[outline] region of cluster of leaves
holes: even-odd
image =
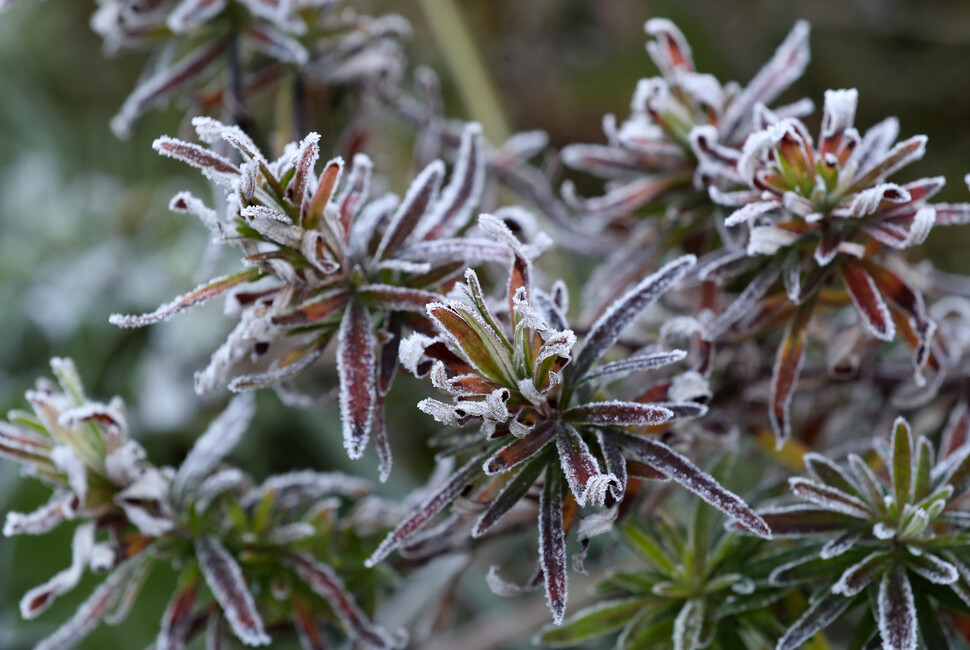
[[[604,120],[608,144],[572,144],[560,153],[567,166],[607,180],[604,195],[584,199],[568,181],[557,195],[549,177],[526,161],[547,147],[541,133],[519,134],[496,149],[484,142],[479,125],[446,121],[433,72],[418,72],[419,99],[400,86],[402,18],[366,19],[331,0],[102,0],[93,23],[111,50],[147,45],[156,51],[150,70],[112,124],[122,134],[148,107],[173,97],[188,98],[198,143],[162,136],[154,149],[200,170],[214,189],[214,207],[185,191],[172,198],[171,210],[199,217],[216,244],[242,250],[242,270],[209,281],[148,314],[109,318],[123,328],[150,325],[222,296],[236,326],[195,379],[196,392],[240,391],[178,468],[154,467],[128,435],[122,403],[91,403],[69,361],[52,362],[61,386],[43,380],[28,396],[35,413],[13,412],[0,428],[0,451],[55,490],[49,502],[33,514],[9,513],[4,534],[39,533],[76,520],[72,566],[24,596],[22,614],[31,618],[77,584],[87,567],[108,575],[73,618],[38,647],[68,648],[101,621],[122,620],[154,564],[170,565],[181,572],[155,647],[183,647],[203,630],[214,648],[229,631],[248,645],[268,644],[274,628],[293,625],[306,648],[326,648],[329,628],[364,647],[402,648],[408,640],[375,624],[369,615],[383,591],[398,586],[383,562],[403,571],[537,527],[537,560],[524,586],[503,579],[493,566],[486,582],[502,596],[544,588],[553,623],[538,633],[537,643],[565,648],[620,631],[616,647],[795,649],[845,614],[866,609],[849,645],[900,649],[958,647],[960,617],[970,611],[968,408],[955,388],[961,377],[970,307],[906,258],[935,226],[970,222],[970,204],[930,204],[945,181],[937,176],[900,184],[888,179],[925,153],[925,136],[895,142],[900,126],[890,117],[861,134],[855,128],[856,90],[827,91],[817,143],[801,119],[813,109],[807,100],[769,109],[803,73],[809,61],[807,24],[798,22],[763,69],[745,87],[696,72],[687,40],[667,19],[647,21],[648,51],[661,76],[639,82],[627,121]],[[256,481],[225,461],[251,418],[253,389],[272,387],[291,406],[339,406],[346,452],[357,460],[374,437],[382,482],[392,470],[385,402],[399,365],[444,395],[417,403],[444,428],[429,439],[440,467],[425,489],[401,497],[401,510],[375,502],[362,479],[303,470]],[[829,374],[856,381],[838,386],[835,402],[846,402],[849,386],[862,386],[887,404],[900,380],[874,357],[864,376],[856,352],[868,339],[906,342],[927,412],[958,403],[938,450],[900,418],[888,445],[878,439],[867,457],[849,454],[846,467],[806,448],[814,439],[794,425],[789,409],[806,362],[810,328],[835,341],[812,385],[830,387]],[[402,197],[371,191],[394,182],[377,176],[355,133],[350,164],[335,156],[321,166],[317,132],[264,154],[243,101],[287,75],[293,79],[292,112],[307,118],[302,82],[361,82],[361,96],[419,128],[415,173]],[[725,486],[729,455],[708,474],[695,459],[706,440],[724,441],[723,430],[774,432],[782,460],[803,459],[810,476],[788,482],[799,503],[771,503],[757,511]],[[544,283],[537,259],[552,242],[522,206],[501,206],[507,191],[538,208],[558,241],[587,254],[609,251],[592,272],[572,326],[566,282]],[[573,569],[583,574],[593,538],[612,532],[647,565],[628,569],[615,563],[595,590],[600,601],[566,619],[569,534],[576,535]],[[674,485],[698,497],[690,525],[684,519]],[[820,391],[812,395],[818,420],[836,420]],[[762,488],[771,495],[782,468],[768,467]],[[500,279],[474,270],[487,262],[505,266]],[[306,133],[300,118],[273,130]],[[765,397],[748,388],[771,373]],[[204,115],[221,106],[232,125]],[[337,388],[319,389],[335,370]],[[942,293],[930,309],[923,294]],[[874,427],[853,421],[863,437]]]
[[[66,522],[79,522],[73,533],[71,566],[25,594],[20,602],[23,618],[36,618],[62,594],[76,587],[86,569],[107,575],[70,620],[36,646],[45,650],[71,647],[103,620],[114,625],[124,620],[156,564],[180,568],[178,586],[162,618],[156,648],[182,648],[201,632],[219,648],[228,630],[247,645],[270,644],[267,629],[285,624],[295,625],[306,648],[327,648],[324,626],[340,630],[344,636],[376,648],[403,647],[407,638],[400,632],[392,634],[375,624],[358,604],[359,596],[370,602],[385,581],[377,572],[364,569],[360,557],[370,548],[373,529],[382,527],[380,508],[346,508],[344,500],[364,498],[370,490],[366,481],[342,474],[299,471],[272,476],[260,484],[223,460],[241,440],[254,410],[249,397],[237,397],[198,440],[179,468],[151,466],[141,445],[129,437],[123,402],[117,397],[106,404],[88,400],[73,362],[55,358],[51,364],[60,385],[43,379],[27,396],[34,412],[12,411],[0,426],[0,454],[22,464],[24,473],[52,487],[51,500],[32,513],[8,512],[3,535],[41,535]]]

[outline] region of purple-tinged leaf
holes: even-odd
[[[729,329],[735,323],[755,310],[758,303],[778,278],[782,269],[781,262],[772,262],[765,269],[750,281],[742,292],[716,319],[710,326],[707,335],[708,340],[715,341]]]
[[[791,477],[789,481],[789,487],[795,495],[820,507],[865,520],[870,520],[873,514],[864,502],[856,497],[829,486],[820,484],[808,479],[800,477]]]
[[[225,39],[205,44],[184,57],[177,63],[158,72],[139,84],[127,98],[118,113],[111,121],[111,129],[118,137],[126,137],[130,132],[131,127],[135,120],[151,106],[167,99],[180,89],[198,77],[228,49],[228,43]]]
[[[206,581],[234,633],[246,646],[270,645],[271,640],[265,631],[263,622],[257,610],[252,596],[247,587],[240,567],[218,539],[211,537],[202,537],[194,540],[194,547],[199,566]]]
[[[267,24],[251,24],[245,30],[244,34],[256,49],[270,57],[282,62],[297,65],[305,65],[309,59],[310,55],[306,48],[296,39],[277,28]]]
[[[28,620],[36,617],[50,606],[57,597],[71,590],[77,585],[90,561],[95,538],[95,522],[87,522],[80,525],[74,532],[71,546],[72,550],[72,561],[70,566],[56,574],[46,582],[28,591],[20,601],[20,611],[23,618]]]
[[[828,540],[820,550],[819,555],[822,559],[830,559],[841,555],[853,547],[862,538],[862,533],[858,531],[851,531]]]
[[[375,255],[375,261],[392,257],[417,227],[422,218],[437,199],[441,183],[445,173],[444,163],[436,160],[423,169],[411,184],[403,200],[398,207],[384,233]]]
[[[172,481],[171,493],[175,504],[181,504],[191,498],[194,490],[222,461],[238,443],[246,429],[254,412],[254,403],[251,395],[240,395],[233,399],[223,413],[212,422],[207,430],[196,442],[177,471]]]
[[[617,502],[621,501],[625,494],[628,479],[627,466],[627,460],[619,446],[610,439],[606,433],[601,430],[597,430],[596,435],[606,466],[607,472],[615,477],[616,481],[611,484],[612,497]]]
[[[959,204],[934,204],[936,218],[935,225],[943,226],[952,225],[965,225],[970,223],[970,204],[964,203]]]
[[[405,639],[395,638],[385,630],[373,623],[361,609],[347,590],[343,582],[336,574],[331,567],[318,561],[308,554],[301,553],[289,555],[285,561],[308,586],[328,603],[341,622],[348,636],[352,639],[366,644],[370,647],[382,649],[401,648],[405,646]]]
[[[376,306],[388,311],[405,311],[425,314],[428,306],[433,302],[441,300],[441,295],[422,290],[383,284],[368,284],[357,288],[357,295],[366,302],[372,303]]]
[[[880,577],[886,570],[891,568],[893,561],[892,555],[883,550],[879,550],[871,553],[860,561],[845,570],[837,582],[831,588],[832,593],[841,594],[848,598],[856,595]]]
[[[162,617],[161,628],[155,642],[154,650],[181,650],[187,644],[194,620],[193,611],[197,598],[197,574],[194,570],[189,576],[183,575]]]
[[[552,613],[555,625],[561,624],[565,612],[567,597],[567,571],[565,533],[563,527],[562,499],[559,469],[553,465],[549,465],[546,470],[545,481],[539,503],[539,565],[542,569],[548,607]]]
[[[130,315],[114,314],[109,317],[109,322],[114,325],[127,328],[141,327],[165,320],[177,314],[215,298],[231,288],[244,283],[254,281],[260,277],[261,271],[255,268],[250,268],[242,272],[218,278],[200,286],[193,290],[160,307],[153,312],[136,316]]]
[[[570,425],[558,425],[556,434],[558,454],[562,470],[569,488],[580,508],[588,504],[603,505],[608,491],[615,491],[620,488],[617,478],[610,474],[602,474],[597,461],[578,431]]]
[[[810,56],[808,41],[810,26],[806,21],[798,21],[771,58],[733,101],[729,105],[721,121],[720,129],[723,141],[734,142],[743,138],[747,131],[746,127],[757,104],[768,105],[801,76],[809,62]]]
[[[880,582],[877,602],[878,606],[878,626],[884,650],[915,650],[918,646],[916,610],[911,584],[903,568],[897,566],[895,569],[884,574]]]
[[[845,469],[825,456],[815,452],[808,452],[803,457],[806,469],[813,477],[824,483],[854,496],[862,496],[858,487]]]
[[[927,137],[920,134],[897,144],[878,161],[874,161],[871,167],[853,180],[852,185],[847,189],[847,193],[854,193],[872,186],[880,180],[890,175],[899,169],[919,159],[924,155]]]
[[[867,330],[878,339],[890,342],[895,336],[895,326],[889,311],[871,276],[860,264],[846,257],[842,265],[842,272],[846,287],[860,317]]]
[[[484,262],[508,262],[512,256],[508,247],[501,243],[488,239],[470,237],[459,239],[443,239],[418,242],[400,251],[396,258],[400,260],[430,263],[436,268],[455,263],[463,263],[469,266],[474,266]]]
[[[610,402],[593,402],[574,407],[563,412],[562,416],[564,420],[579,424],[622,427],[629,426],[653,426],[663,424],[675,416],[671,409],[658,405],[633,402],[612,401]]]
[[[350,172],[347,181],[344,185],[344,189],[336,199],[339,210],[339,216],[344,242],[348,241],[352,223],[359,209],[368,195],[373,166],[371,159],[364,154],[356,154],[353,159]]]
[[[341,390],[340,406],[345,448],[352,459],[360,458],[369,438],[374,414],[376,391],[375,362],[375,339],[367,309],[357,300],[351,300],[341,321],[338,337],[337,359]]]
[[[885,119],[868,129],[862,139],[853,152],[850,160],[857,165],[858,173],[866,173],[872,165],[883,158],[897,138],[899,131],[899,124],[897,118],[891,117]]]
[[[967,401],[963,399],[958,402],[949,413],[947,424],[944,430],[940,447],[940,460],[945,459],[964,446],[970,438],[970,408]]]
[[[148,554],[143,553],[128,560],[115,569],[76,610],[72,617],[52,634],[41,641],[35,646],[35,650],[64,650],[80,642],[108,613],[122,595],[133,574],[147,560]]]
[[[183,0],[171,11],[166,20],[168,27],[176,34],[184,33],[205,23],[221,12],[227,4],[227,0]]]
[[[643,174],[643,165],[639,157],[632,152],[613,146],[593,144],[571,144],[560,150],[560,158],[564,164],[570,168],[590,173],[601,178],[617,178]]]
[[[13,511],[7,512],[3,529],[3,536],[11,536],[21,534],[39,535],[51,531],[62,522],[73,518],[81,504],[77,496],[73,491],[62,489],[53,493],[48,502],[33,512],[26,514]]]
[[[562,187],[564,198],[574,211],[583,217],[601,222],[608,222],[629,214],[673,189],[684,186],[690,178],[686,173],[645,176],[628,181],[611,189],[604,195],[589,199],[577,197],[575,188],[571,182],[565,182]]]
[[[500,449],[484,461],[482,468],[486,475],[492,475],[504,472],[533,457],[545,447],[555,436],[557,429],[556,424],[551,421],[543,421],[535,427],[533,431],[523,438],[519,438]]]
[[[40,465],[50,465],[50,453],[52,445],[51,439],[43,437],[28,431],[19,429],[0,421],[0,456],[22,463],[28,462]]]
[[[580,378],[579,383],[587,382],[598,377],[609,376],[611,381],[634,372],[640,372],[676,363],[685,359],[687,355],[686,351],[680,350],[670,350],[672,351],[648,352],[634,355],[623,360],[602,365],[592,369]]]
[[[293,598],[293,623],[296,628],[301,647],[305,650],[329,650],[330,648],[325,635],[316,622],[310,605],[297,598]]]
[[[929,552],[924,552],[919,555],[911,554],[906,558],[906,567],[934,584],[952,584],[960,578],[957,567],[953,564],[944,560]]]
[[[724,225],[728,227],[732,227],[747,223],[766,213],[779,208],[780,204],[775,200],[770,201],[761,201],[747,204],[730,214],[725,220]]]
[[[339,313],[347,303],[350,297],[349,293],[339,290],[337,291],[324,293],[299,305],[296,310],[273,317],[272,321],[274,325],[299,327],[316,323]]]
[[[789,506],[761,509],[758,514],[765,520],[772,530],[773,535],[781,537],[801,537],[807,535],[825,535],[843,530],[857,521],[844,514],[809,505],[798,504]]]
[[[466,226],[474,208],[479,202],[484,184],[486,167],[485,162],[485,154],[482,147],[481,126],[476,123],[470,123],[464,128],[451,179],[442,192],[440,199],[434,204],[432,210],[418,225],[414,239],[433,240],[453,236]]]
[[[507,482],[500,493],[490,502],[487,509],[478,519],[471,533],[473,537],[479,537],[486,533],[496,523],[529,492],[548,463],[546,458],[538,457],[533,459]]]
[[[574,378],[581,378],[591,367],[615,342],[630,323],[647,307],[654,302],[666,291],[680,280],[696,263],[696,257],[692,255],[685,255],[667,264],[655,273],[642,281],[623,296],[610,305],[592,327],[581,351],[569,372]]]
[[[844,597],[840,594],[829,593],[815,600],[796,622],[788,629],[778,642],[775,650],[798,650],[806,642],[818,632],[824,629],[841,615],[852,603],[852,599]]]
[[[779,444],[791,437],[790,405],[801,370],[804,355],[805,331],[814,311],[814,300],[810,300],[798,307],[795,316],[790,323],[778,349],[774,365],[770,388],[769,413],[771,424]]]
[[[365,562],[365,567],[372,568],[385,558],[404,541],[430,521],[433,517],[450,503],[464,490],[470,479],[478,473],[482,457],[476,456],[449,477],[444,484],[431,494],[415,509],[386,537],[372,554]]]
[[[723,487],[711,476],[701,470],[688,459],[661,442],[649,438],[617,432],[613,434],[614,440],[627,448],[635,454],[644,462],[704,500],[736,521],[743,528],[749,532],[764,538],[770,538],[771,530],[765,521],[756,513],[739,497]]]
[[[311,131],[301,142],[299,146],[299,152],[296,162],[295,173],[290,185],[290,196],[302,214],[309,206],[308,188],[314,168],[319,157],[319,146],[320,134]]]
[[[239,176],[240,170],[226,158],[202,146],[169,137],[164,136],[155,140],[152,146],[160,155],[178,160],[198,169],[207,174],[213,174],[212,180],[223,179],[231,179]]]

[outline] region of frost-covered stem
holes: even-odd
[[[421,5],[430,27],[444,55],[444,59],[449,68],[467,109],[474,120],[480,122],[489,140],[496,143],[506,141],[511,133],[496,93],[466,25],[452,0],[422,0]]]

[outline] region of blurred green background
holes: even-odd
[[[168,198],[181,188],[209,196],[198,174],[155,155],[149,146],[157,135],[177,132],[183,116],[177,108],[153,112],[140,121],[128,142],[115,139],[107,124],[138,77],[146,57],[138,52],[105,59],[88,23],[94,2],[25,0],[0,19],[0,408],[23,407],[23,391],[47,371],[47,359],[53,355],[74,357],[94,398],[121,394],[129,405],[132,428],[157,464],[176,464],[226,398],[196,399],[190,380],[231,326],[215,305],[153,328],[129,331],[107,325],[109,312],[147,310],[195,285],[208,234],[194,220],[167,212]],[[902,136],[925,132],[930,138],[927,157],[905,170],[903,181],[925,175],[945,175],[949,182],[939,200],[964,201],[969,193],[962,179],[970,168],[970,4],[964,1],[820,0],[809,2],[698,0],[639,1],[635,0],[425,0],[421,2],[371,2],[363,6],[371,14],[396,11],[411,19],[416,35],[406,46],[411,62],[431,64],[442,77],[449,116],[480,119],[482,106],[465,106],[426,15],[458,7],[494,86],[504,119],[513,130],[545,129],[556,147],[572,142],[602,142],[601,117],[608,112],[624,119],[636,80],[656,73],[644,52],[643,21],[655,15],[673,19],[685,31],[700,70],[745,83],[758,69],[799,17],[812,22],[812,64],[787,98],[807,96],[819,104],[825,88],[857,87],[861,96],[857,124],[864,128],[890,114],[900,117]],[[291,412],[269,393],[261,395],[258,419],[235,459],[256,476],[299,467],[348,469],[374,477],[373,453],[351,467],[343,454],[335,411]],[[17,601],[25,591],[69,564],[69,529],[32,539],[0,539],[0,648],[24,648],[66,618],[95,581],[90,579],[34,622],[20,622]],[[424,481],[430,469],[422,443],[431,422],[411,407],[422,389],[404,379],[391,404],[395,469],[391,482],[380,489],[389,496]],[[455,633],[434,647],[449,648],[449,639],[463,639],[462,648],[529,647],[486,635],[498,616],[508,636],[544,618],[540,594],[526,603],[501,601],[484,590],[477,568],[472,600],[490,611],[482,620],[457,620]],[[142,648],[150,641],[167,598],[167,576],[158,571],[130,620],[118,628],[101,627],[82,647]],[[920,253],[947,271],[970,273],[970,230],[937,230]],[[34,508],[46,499],[45,490],[18,480],[15,465],[0,460],[0,510]],[[408,169],[387,170],[395,190],[402,188]]]

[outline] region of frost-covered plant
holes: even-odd
[[[98,0],[98,8],[91,20],[92,27],[105,40],[105,50],[111,54],[124,49],[155,47],[153,58],[137,88],[130,95],[110,125],[117,135],[127,135],[136,119],[148,109],[179,95],[196,94],[197,111],[241,101],[243,95],[261,91],[291,75],[328,84],[350,83],[381,76],[399,74],[404,62],[399,40],[410,33],[410,25],[402,16],[390,15],[374,18],[357,15],[346,2],[330,0]],[[221,74],[228,67],[230,75]],[[241,95],[227,99],[233,93]]]
[[[709,183],[724,183],[721,167],[732,164],[747,136],[759,127],[753,118],[755,106],[770,104],[801,76],[809,60],[808,23],[798,22],[771,59],[744,88],[735,82],[723,84],[712,75],[696,71],[688,41],[670,20],[655,18],[646,22],[645,30],[654,40],[647,43],[647,51],[662,76],[640,79],[631,102],[631,115],[618,127],[614,115],[606,115],[602,123],[609,144],[570,144],[561,151],[562,161],[571,168],[588,172],[608,181],[606,195],[589,199],[579,198],[571,182],[564,183],[564,198],[581,220],[594,223],[607,235],[634,238],[619,249],[597,277],[594,286],[599,295],[606,283],[617,292],[626,288],[649,270],[649,256],[640,254],[646,242],[663,250],[675,245],[698,255],[709,253],[721,242],[715,230],[717,207],[705,196]],[[777,108],[777,114],[793,116],[809,112],[813,104],[805,100]],[[640,221],[642,208],[672,217]]]
[[[875,338],[891,342],[898,332],[915,350],[917,381],[922,382],[922,370],[930,360],[935,326],[927,315],[922,294],[911,282],[902,251],[923,242],[934,225],[964,224],[970,220],[970,204],[927,204],[945,183],[943,177],[925,178],[902,185],[885,180],[901,168],[924,155],[926,136],[916,136],[894,145],[899,125],[894,118],[885,119],[861,136],[853,125],[858,93],[854,90],[826,91],[820,139],[815,143],[804,124],[795,118],[781,117],[762,107],[757,111],[764,129],[750,136],[724,180],[748,184],[749,189],[725,192],[714,186],[708,188],[714,201],[737,209],[724,222],[730,227],[744,226],[748,234],[746,248],[726,250],[701,271],[701,275],[721,282],[745,272],[754,273],[740,294],[711,325],[709,336],[716,339],[740,321],[742,329],[756,329],[790,321],[776,359],[769,412],[778,437],[790,435],[788,407],[798,376],[804,350],[805,329],[818,307],[852,303],[865,329]],[[780,277],[784,286],[778,294],[769,293]]]
[[[380,582],[379,574],[362,568],[362,558],[373,543],[356,531],[373,531],[375,524],[365,508],[340,516],[342,498],[362,498],[369,490],[367,482],[341,474],[301,471],[271,476],[258,486],[244,472],[223,462],[245,432],[254,408],[248,396],[237,397],[200,437],[179,468],[151,466],[141,445],[129,438],[123,404],[118,397],[105,404],[88,400],[73,362],[54,358],[51,364],[60,386],[43,379],[27,396],[35,412],[11,411],[8,423],[0,422],[0,454],[23,464],[24,473],[50,485],[54,492],[49,502],[31,514],[7,513],[4,535],[44,534],[65,521],[79,521],[73,536],[71,566],[23,596],[20,610],[25,619],[37,617],[59,596],[77,586],[86,569],[108,575],[66,623],[36,646],[48,650],[74,646],[103,620],[113,625],[125,619],[154,565],[170,565],[181,569],[177,588],[162,619],[155,648],[181,648],[203,630],[218,648],[227,629],[247,645],[269,645],[267,629],[287,622],[295,626],[307,648],[323,648],[322,622],[333,625],[349,638],[375,648],[402,647],[406,639],[374,624],[357,603],[354,593],[373,598]],[[334,569],[339,566],[351,590]]]
[[[970,605],[970,531],[970,516],[966,511],[970,474],[970,456],[965,419],[957,418],[947,432],[937,454],[927,438],[913,435],[905,419],[897,418],[888,450],[882,440],[877,440],[877,454],[869,462],[852,453],[844,466],[813,452],[804,456],[809,478],[795,477],[788,482],[799,503],[759,511],[777,536],[809,540],[812,544],[799,547],[798,558],[776,569],[769,579],[777,586],[822,582],[804,615],[790,627],[778,643],[778,650],[794,650],[857,603],[866,603],[872,614],[857,628],[856,637],[863,645],[878,632],[884,649],[917,649],[920,636],[927,648],[950,648],[944,611],[966,612]]]
[[[716,512],[699,500],[690,526],[687,530],[661,518],[648,520],[649,527],[629,520],[617,528],[618,536],[649,568],[633,570],[614,570],[596,585],[595,593],[602,597],[597,603],[573,615],[560,626],[546,626],[536,637],[536,643],[549,647],[579,647],[582,643],[620,631],[615,647],[619,650],[646,648],[685,650],[708,648],[726,650],[769,647],[777,634],[777,624],[765,609],[789,590],[768,584],[767,577],[775,565],[762,540],[715,531]]]
[[[408,539],[460,494],[471,495],[484,509],[471,531],[475,538],[486,533],[538,483],[541,487],[538,524],[541,572],[554,621],[561,622],[566,606],[566,536],[577,507],[619,504],[626,494],[628,477],[674,481],[719,508],[755,534],[767,536],[771,532],[740,499],[669,446],[649,435],[671,420],[701,416],[707,408],[695,400],[704,396],[703,380],[690,373],[662,388],[657,397],[628,402],[609,398],[608,384],[619,377],[682,361],[684,352],[648,349],[626,359],[598,364],[629,325],[695,264],[692,255],[668,263],[614,303],[588,333],[582,347],[575,353],[576,336],[565,324],[566,289],[558,284],[552,296],[534,286],[531,254],[499,219],[483,214],[480,225],[511,248],[513,257],[506,294],[506,305],[500,311],[490,307],[476,273],[467,271],[460,299],[429,304],[426,311],[438,330],[437,338],[415,333],[401,345],[402,365],[418,376],[427,375],[435,387],[452,395],[454,405],[427,398],[418,407],[446,426],[479,423],[482,436],[458,444],[452,453],[471,451],[471,457],[387,537],[368,562],[374,564]],[[603,525],[613,513],[593,517]]]
[[[280,158],[270,163],[241,130],[204,117],[193,121],[200,138],[207,143],[229,142],[244,159],[239,166],[204,146],[164,137],[153,144],[158,152],[196,167],[228,193],[226,215],[219,214],[185,191],[172,198],[171,210],[196,214],[211,231],[216,243],[233,245],[243,250],[245,270],[209,282],[146,315],[110,317],[113,323],[129,328],[155,323],[230,291],[227,308],[240,322],[205,370],[195,376],[198,393],[213,391],[228,382],[230,390],[241,391],[287,382],[319,360],[335,337],[344,443],[351,458],[360,457],[373,431],[379,451],[382,479],[390,472],[391,456],[384,425],[383,402],[395,372],[402,328],[411,324],[428,329],[424,306],[441,298],[434,291],[454,280],[466,266],[487,259],[508,259],[507,250],[489,240],[459,237],[479,201],[484,175],[479,126],[468,125],[450,182],[442,189],[446,165],[437,159],[415,177],[402,200],[392,194],[369,199],[372,165],[369,157],[358,153],[346,175],[342,158],[330,159],[318,177],[314,171],[319,155],[318,135],[312,132],[299,145],[291,144]],[[237,368],[248,356],[264,370],[246,373]]]

